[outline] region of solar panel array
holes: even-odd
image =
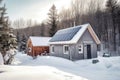
[[[78,27],[74,27],[66,29],[60,30],[56,33],[50,41],[51,42],[64,41],[70,41],[81,28],[80,26]]]

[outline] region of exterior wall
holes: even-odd
[[[72,60],[77,60],[84,59],[84,57],[83,53],[79,53],[78,48],[79,44],[74,44],[70,46],[70,52],[72,56]]]
[[[88,55],[87,57],[87,45],[90,45],[91,47],[91,58],[96,58],[97,56],[97,44],[96,44],[88,30],[85,31],[85,32],[77,43],[74,47],[76,46],[76,49],[74,51],[76,50],[77,52],[75,53],[80,55],[79,56],[79,59],[76,55],[74,59],[76,60],[77,58],[77,60],[80,59],[87,59]],[[78,53],[78,49],[77,49],[79,44],[83,44],[83,53],[80,54]]]
[[[32,48],[34,48],[33,51],[34,49],[33,55],[34,53],[34,56],[40,55],[46,51],[47,55],[49,52],[49,47],[45,46],[36,46]]]
[[[86,60],[87,56],[87,45],[91,45],[91,56],[92,58],[96,58],[97,56],[97,45],[95,41],[93,39],[91,35],[87,29],[86,31],[83,35],[78,42],[78,43],[82,43],[84,46],[83,45],[84,51],[84,57]]]
[[[87,59],[87,47],[85,46],[90,45],[91,45],[91,56],[92,58],[96,58],[97,56],[97,46],[95,42],[90,34],[88,30],[86,30],[82,37],[80,39],[77,43],[78,44],[68,44],[69,48],[69,54],[64,54],[63,52],[63,48],[64,44],[60,45],[61,44],[54,44],[54,51],[55,49],[54,53],[51,53],[51,51],[50,51],[50,55],[54,56],[61,57],[73,60]],[[78,46],[81,44],[83,44],[83,53],[79,53],[78,48]],[[52,45],[53,44],[49,45],[52,46]]]
[[[46,51],[47,55],[49,52],[49,46],[33,46],[31,40],[28,40],[27,47],[27,54],[31,56],[35,56],[40,55]],[[31,51],[29,53],[29,48],[31,48]]]
[[[66,58],[69,59],[69,55],[68,54],[65,54],[63,53],[63,45],[54,45],[54,53],[51,52],[51,50],[49,50],[50,51],[50,54],[51,56],[56,56],[56,57],[63,57],[63,58]],[[50,48],[52,45],[50,45]],[[51,49],[49,48],[49,49]]]

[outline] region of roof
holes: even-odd
[[[95,33],[92,28],[90,24],[83,24],[85,25],[81,25],[77,26],[64,29],[57,31],[57,32],[52,38],[49,42],[51,42],[48,44],[74,44],[78,42],[78,41],[87,29],[88,29],[88,30],[93,38],[95,40],[96,44],[100,44],[100,41]]]
[[[33,46],[49,46],[49,39],[50,41],[51,37],[38,37],[32,36],[29,38],[31,41]]]
[[[50,41],[50,42],[63,41],[70,41],[81,28],[82,27],[73,27],[75,28],[71,28],[60,30],[56,33]]]

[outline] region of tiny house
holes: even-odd
[[[97,45],[100,44],[100,41],[95,33],[92,28],[90,24],[83,24],[85,25],[81,25],[77,26],[64,29],[57,31],[56,33],[49,42],[50,46],[50,55],[60,57],[66,58],[72,60],[88,59],[95,58],[97,57]]]
[[[29,37],[29,38],[27,42],[27,54],[34,57],[34,56],[41,55],[43,53],[44,53],[48,54],[49,52],[49,43],[48,43],[51,38],[52,37],[36,37],[33,36]]]

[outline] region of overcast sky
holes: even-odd
[[[45,19],[46,19],[47,15],[47,14],[49,11],[49,10],[53,4],[55,4],[58,11],[61,9],[62,9],[63,5],[65,8],[69,7],[70,3],[71,0],[6,0],[2,3],[5,3],[7,8],[7,13],[9,14],[7,14],[12,21],[20,18],[28,19],[37,20],[35,21],[40,22]]]

